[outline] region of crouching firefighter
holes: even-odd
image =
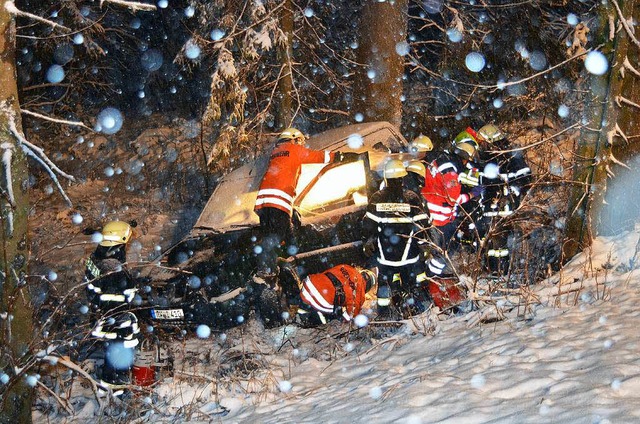
[[[102,238],[97,248],[86,262],[85,279],[87,286],[87,295],[95,318],[91,336],[97,340],[104,358],[104,364],[99,371],[99,388],[105,392],[112,391],[114,396],[121,396],[131,381],[130,371],[133,365],[136,349],[139,343],[139,327],[136,315],[127,310],[137,291],[134,280],[126,268],[126,249],[133,233],[132,225],[121,221],[111,221],[102,228]]]
[[[297,312],[301,322],[309,325],[318,324],[324,324],[330,319],[341,318],[348,322],[360,314],[365,300],[365,294],[376,284],[376,273],[371,270],[345,264],[340,264],[320,273],[310,274],[304,280],[300,281],[300,296],[303,303],[299,308]]]
[[[377,294],[377,305],[378,317],[382,319],[389,318],[394,312],[399,311],[405,306],[403,302],[411,304],[425,300],[416,278],[422,269],[422,250],[419,244],[429,224],[429,216],[425,211],[424,202],[418,194],[403,188],[403,178],[408,174],[401,160],[392,159],[387,162],[384,169],[385,187],[372,195],[363,220],[363,235],[368,238],[364,243],[365,254],[370,257],[375,253],[379,276]],[[399,280],[393,277],[399,273]]]

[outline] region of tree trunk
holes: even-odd
[[[583,249],[589,246],[597,232],[599,217],[607,187],[607,170],[610,164],[611,146],[608,134],[615,130],[619,109],[615,100],[620,95],[623,85],[620,70],[628,50],[629,40],[623,30],[616,32],[614,40],[605,39],[608,30],[606,10],[602,9],[601,15],[601,32],[593,44],[605,43],[601,51],[609,58],[610,70],[602,76],[589,75],[587,97],[585,104],[584,117],[586,123],[582,128],[575,152],[575,163],[573,171],[574,185],[571,190],[568,208],[568,217],[563,248],[563,260],[567,260]],[[634,1],[628,0],[620,3],[625,16],[629,16]]]
[[[10,122],[14,123],[17,130],[22,132],[16,77],[15,48],[15,21],[5,8],[6,1],[1,1],[0,14],[0,144],[3,157],[0,184],[2,191],[0,202],[2,249],[0,285],[0,369],[9,374],[11,378],[7,386],[1,388],[0,422],[30,423],[33,389],[25,384],[24,376],[14,376],[15,370],[22,364],[33,336],[32,308],[28,291],[25,285],[26,267],[28,259],[27,226],[28,196],[26,189],[28,175],[26,158],[10,129]],[[5,162],[9,152],[11,155],[10,169]],[[13,201],[9,202],[9,193],[13,193]]]
[[[406,42],[408,0],[396,0],[395,3],[369,1],[364,5],[360,26],[358,61],[365,66],[358,70],[355,83],[353,114],[360,113],[364,115],[364,120],[369,122],[382,120],[391,122],[400,128],[402,116],[402,103],[401,99],[403,86],[404,57],[396,52],[396,46],[402,42]]]
[[[286,0],[282,9],[280,17],[280,27],[285,37],[283,43],[278,46],[278,60],[281,66],[281,70],[278,82],[276,119],[274,127],[278,129],[290,127],[293,119],[292,100],[293,83],[292,76],[292,58],[293,52],[292,48],[293,30],[293,21],[292,0]]]
[[[631,199],[640,199],[640,186],[637,182],[640,178],[640,169],[637,162],[640,157],[640,144],[631,139],[626,141],[623,137],[617,136],[614,141],[612,148],[613,155],[621,162],[627,164],[629,168],[614,163],[610,165],[614,178],[610,183],[606,195],[606,200],[599,217],[598,233],[602,235],[615,235],[621,231],[633,229],[635,224],[640,222],[640,210],[636,207],[629,207]],[[640,76],[626,68],[622,84],[621,95],[626,100],[617,102],[619,107],[617,123],[622,132],[628,136],[637,135],[640,127]],[[627,41],[626,57],[628,64],[636,70],[640,70],[640,49]],[[639,4],[637,0],[626,0],[622,6],[626,17],[631,18],[637,21],[640,17]],[[625,56],[621,55],[620,60],[625,60]],[[626,34],[622,36],[628,38]]]

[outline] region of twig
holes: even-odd
[[[64,26],[36,15],[26,12],[22,11],[15,6],[14,2],[8,0],[5,4],[5,9],[10,13],[16,16],[20,16],[29,18],[48,25],[54,28],[59,28],[67,32],[73,32],[70,28]]]
[[[100,6],[102,7],[104,3],[109,3],[125,7],[130,9],[135,12],[139,10],[144,10],[148,11],[151,10],[155,11],[158,8],[153,4],[149,4],[134,2],[123,0],[100,0]]]
[[[43,357],[43,360],[51,362],[55,362],[64,366],[78,373],[87,379],[91,385],[92,390],[101,409],[102,407],[102,403],[98,394],[98,383],[84,370],[70,360],[57,356],[48,355]]]
[[[21,113],[43,119],[52,122],[64,124],[74,126],[78,126],[86,128],[93,131],[90,127],[83,123],[78,121],[72,121],[56,118],[54,118],[34,112],[25,109],[21,109]]]
[[[40,381],[38,380],[37,382],[38,386],[44,389],[50,395],[55,398],[58,403],[62,406],[69,415],[75,415],[75,412],[69,403],[68,399],[64,399],[60,397],[54,392]]]

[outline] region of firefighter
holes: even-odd
[[[351,160],[354,153],[347,153],[313,150],[305,147],[305,136],[298,130],[294,128],[287,128],[279,135],[275,147],[271,153],[269,165],[260,185],[254,210],[259,217],[262,240],[262,247],[264,254],[260,272],[264,275],[272,275],[277,273],[276,260],[282,248],[293,242],[293,223],[292,219],[294,215],[293,204],[296,194],[296,188],[300,174],[302,164],[315,163],[328,163],[335,160]]]
[[[510,259],[509,237],[513,232],[513,228],[508,219],[521,204],[531,182],[531,171],[521,151],[513,151],[510,143],[503,132],[493,124],[486,124],[478,132],[480,142],[483,148],[482,161],[484,165],[484,171],[481,175],[480,182],[486,189],[481,200],[481,218],[478,224],[478,233],[481,239],[485,238],[486,261],[488,269],[498,275],[508,275]]]
[[[137,316],[128,310],[128,305],[132,302],[137,291],[134,280],[126,268],[126,249],[133,233],[132,225],[122,221],[111,221],[102,227],[100,243],[87,260],[85,270],[85,280],[88,299],[91,305],[93,314],[97,317],[91,333],[94,338],[98,339],[104,361],[100,375],[99,386],[105,393],[111,390],[114,396],[119,396],[125,393],[125,389],[131,382],[131,369],[133,365],[136,347],[139,343],[139,329]]]
[[[363,235],[368,238],[364,243],[366,255],[375,255],[378,269],[378,280],[377,299],[378,315],[382,318],[389,317],[393,312],[417,305],[425,299],[416,280],[417,275],[421,272],[423,265],[421,260],[422,252],[418,242],[424,238],[429,221],[423,202],[419,195],[403,188],[402,179],[408,174],[401,160],[391,159],[384,166],[385,187],[372,195],[363,222]],[[400,280],[394,280],[394,274],[399,274]]]
[[[300,297],[303,303],[298,309],[298,315],[302,322],[309,324],[314,323],[326,323],[328,319],[341,318],[348,322],[360,314],[365,300],[365,294],[375,285],[376,279],[375,271],[345,264],[339,264],[323,272],[308,275],[300,284]]]
[[[475,160],[477,153],[475,138],[465,130],[463,136],[459,135],[454,142],[452,153],[444,149],[428,166],[425,178],[425,184],[422,193],[426,201],[431,221],[430,239],[436,246],[427,265],[427,277],[451,276],[455,274],[454,269],[446,258],[448,253],[453,252],[457,246],[455,236],[462,217],[458,217],[460,207],[472,199],[480,196],[483,190],[481,186],[472,187],[467,190],[460,181],[462,175],[470,169],[467,165]]]
[[[421,160],[414,159],[409,161],[406,167],[407,175],[403,179],[403,186],[408,189],[420,195],[421,191],[424,186],[425,176],[426,172],[426,168],[424,164]]]

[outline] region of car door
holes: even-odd
[[[360,240],[360,223],[374,186],[370,170],[368,152],[363,152],[354,161],[331,164],[325,167],[308,183],[303,191],[297,196],[294,206],[300,220],[298,232],[299,251],[306,251],[349,242]]]

